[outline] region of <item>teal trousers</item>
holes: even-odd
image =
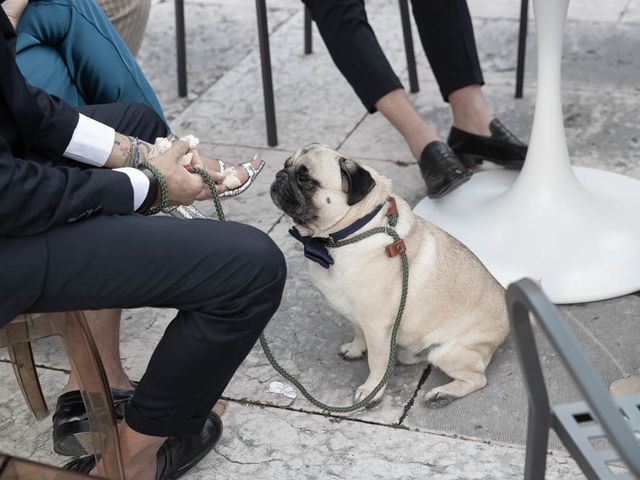
[[[17,64],[29,83],[63,99],[72,106],[126,102],[141,103],[151,107],[164,119],[161,106],[152,88],[135,59],[107,17],[94,0],[31,0],[17,26]]]

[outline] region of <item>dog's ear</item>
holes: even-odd
[[[347,203],[350,207],[362,200],[375,186],[375,182],[370,173],[354,161],[340,156],[339,162],[342,178],[343,191],[348,194]]]

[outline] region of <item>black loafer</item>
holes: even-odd
[[[53,429],[53,447],[55,452],[61,455],[75,457],[92,453],[89,419],[80,391],[71,391],[63,394],[58,398],[55,412],[52,417]],[[134,390],[112,389],[111,392],[118,422],[123,419],[126,405],[133,395]]]
[[[422,175],[427,187],[427,194],[429,198],[440,198],[469,180],[472,174],[460,161],[449,147],[445,143],[438,141],[433,141],[425,147],[420,157],[419,164]]]
[[[173,480],[179,478],[206,456],[214,447],[220,438],[223,430],[223,425],[219,416],[211,411],[200,434],[172,436],[167,439],[158,451],[157,460],[156,480]],[[73,460],[62,468],[87,474],[96,466],[95,455],[88,455]]]
[[[472,168],[486,160],[509,169],[522,169],[527,152],[527,145],[521,141],[497,119],[493,119],[489,126],[492,136],[482,136],[466,132],[455,127],[451,127],[447,143],[466,166]]]

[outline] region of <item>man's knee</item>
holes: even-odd
[[[287,272],[285,257],[282,252],[272,239],[265,233],[250,226],[246,234],[246,255],[244,259],[246,263],[246,267],[254,271],[253,279],[254,287],[263,288],[278,292],[277,299],[278,303],[283,290]]]
[[[155,110],[149,106],[139,103],[128,103],[126,107],[125,114],[127,121],[127,131],[121,132],[130,135],[135,136],[140,139],[150,143],[154,143],[156,138],[165,136],[170,132],[165,122]]]

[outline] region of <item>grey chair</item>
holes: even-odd
[[[640,395],[613,398],[568,329],[561,314],[543,293],[539,286],[529,279],[523,279],[509,286],[507,292],[508,311],[521,367],[524,374],[529,403],[525,480],[544,480],[549,430],[553,428],[588,479],[629,480],[640,477],[640,444],[633,432],[640,432]],[[529,317],[531,311],[536,316],[540,329],[547,337],[586,401],[560,405],[550,406],[544,379]]]
[[[256,7],[259,47],[260,51],[267,137],[268,146],[274,146],[278,145],[277,132],[277,127],[271,65],[266,0],[256,0]],[[178,93],[180,97],[185,97],[187,93],[186,50],[184,9],[184,0],[175,0],[175,13],[177,56]],[[414,49],[411,28],[411,23],[408,4],[408,0],[399,0],[402,27],[409,74],[410,91],[414,93],[419,91]],[[309,10],[305,7],[304,24],[304,54],[312,54],[312,20]]]

